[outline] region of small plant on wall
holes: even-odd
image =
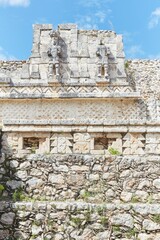
[[[16,189],[13,194],[12,199],[13,197],[13,201],[20,201],[24,200],[25,196],[24,196],[22,188],[18,188],[20,189]]]
[[[108,150],[110,154],[115,156],[120,155],[122,154],[118,151],[118,150],[111,147],[109,147]]]
[[[3,192],[5,189],[5,188],[1,183],[0,186],[0,198],[2,196]]]

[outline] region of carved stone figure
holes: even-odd
[[[57,78],[59,75],[59,60],[61,52],[61,48],[58,44],[58,36],[56,32],[52,31],[50,35],[51,36],[53,40],[52,41],[52,46],[53,47],[49,48],[48,53],[47,51],[49,58],[50,56],[49,69],[49,77],[53,76],[53,74],[55,74]]]
[[[100,43],[100,44],[96,52],[97,55],[99,59],[98,62],[98,77],[105,77],[107,81],[108,80],[109,82],[108,74],[109,66],[108,62],[108,58],[111,52],[110,53],[110,48],[105,46],[102,42],[101,40]]]

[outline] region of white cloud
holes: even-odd
[[[77,16],[76,22],[79,28],[82,29],[98,29],[99,24],[100,24],[104,23],[107,17],[111,12],[110,8],[105,11],[101,11],[101,10],[91,13],[90,13],[87,15],[81,15]],[[108,22],[110,25],[109,21]]]
[[[49,22],[45,17],[41,17],[41,18],[36,19],[34,23],[35,24],[44,24]]]
[[[152,55],[152,54],[147,57],[150,59],[160,59],[160,53],[156,53],[158,54]]]
[[[141,46],[139,45],[132,45],[132,46],[127,49],[126,48],[126,53],[128,58],[138,58],[144,54],[144,51],[143,51]]]
[[[106,4],[107,3],[113,1],[111,0],[80,0],[79,3],[85,7],[101,7],[101,6]]]
[[[108,15],[112,12],[111,11],[109,8],[106,12],[103,11],[99,11],[95,13],[95,17],[97,17],[100,23],[104,23],[105,20],[107,15]]]
[[[110,30],[114,31],[114,26],[111,20],[108,20],[108,23],[110,27]]]
[[[98,27],[97,23],[96,22],[94,17],[92,16],[87,15],[83,16],[78,16],[76,23],[77,23],[79,29],[87,29],[85,30],[93,29],[97,29]]]
[[[152,29],[156,27],[160,22],[160,7],[158,8],[157,8],[151,13],[151,17],[148,25],[149,29]]]
[[[0,46],[0,60],[4,61],[11,60],[16,60],[16,58],[12,55],[11,55]]]
[[[11,7],[17,6],[21,6],[26,7],[30,4],[30,0],[0,0],[0,5],[7,6],[13,6]]]
[[[104,24],[106,22],[112,29],[113,27],[113,26],[110,20],[109,20],[111,12],[112,12],[111,9],[108,8],[108,3],[113,1],[115,0],[78,0],[78,3],[84,7],[85,9],[86,7],[85,11],[87,11],[85,15],[77,16],[76,21],[76,22],[81,29],[99,29],[100,24]],[[108,19],[108,20],[105,19],[109,18]]]
[[[125,43],[125,44],[129,44],[132,43],[132,40],[134,33],[128,32],[129,31],[124,31],[122,32],[123,40]]]

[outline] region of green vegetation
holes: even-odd
[[[114,231],[112,232],[121,232],[121,230],[120,226],[113,226],[112,230]]]
[[[118,150],[111,147],[109,148],[108,149],[109,153],[112,155],[120,155],[121,154]]]
[[[2,193],[5,188],[1,183],[0,186],[0,195]]]
[[[133,196],[131,200],[131,203],[138,203],[139,202],[139,198],[137,196]]]
[[[108,218],[104,216],[100,217],[100,220],[103,226],[106,226],[108,223]]]
[[[83,220],[81,218],[77,217],[71,217],[71,221],[79,228],[81,225]]]
[[[90,223],[91,221],[91,212],[89,211],[88,210],[85,214],[85,219],[86,223]]]
[[[160,215],[158,214],[153,216],[152,215],[152,220],[158,224],[160,224]]]
[[[100,206],[96,208],[97,213],[102,216],[102,214],[103,216],[106,209],[105,206],[101,206],[100,208]]]
[[[0,185],[0,198],[2,201],[2,196],[3,192],[5,189],[5,188],[1,183]]]
[[[131,237],[135,237],[136,236],[138,232],[137,229],[133,228],[133,229],[128,230],[126,234],[126,237],[131,238]]]
[[[150,194],[147,200],[147,204],[148,202],[149,204],[153,203],[153,196],[151,195]]]
[[[18,188],[20,189],[16,189],[13,194],[12,199],[13,197],[13,201],[23,201],[25,198],[25,196],[24,196],[22,188]]]
[[[129,68],[129,62],[125,62],[125,69]]]
[[[94,194],[93,193],[88,191],[85,191],[80,195],[83,200],[85,201],[89,200],[87,199],[94,196]]]
[[[36,148],[34,147],[31,148],[31,153],[34,154],[36,153]]]

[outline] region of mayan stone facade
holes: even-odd
[[[159,85],[160,79],[160,60],[133,60],[126,61],[123,49],[122,36],[110,31],[88,30],[78,30],[75,24],[60,24],[56,30],[49,24],[34,26],[32,52],[28,61],[0,61],[0,204],[0,239],[6,239],[69,240],[160,240],[160,93]]]
[[[52,25],[35,25],[32,54],[29,60],[25,62],[1,62],[0,79],[1,84],[0,91],[0,97],[1,101],[0,110],[0,120],[2,124],[3,135],[2,140],[3,151],[6,153],[13,152],[22,155],[28,153],[35,148],[36,153],[44,153],[49,152],[63,154],[79,153],[84,154],[107,154],[109,146],[115,148],[122,154],[144,154],[145,129],[144,124],[151,119],[147,115],[146,103],[142,100],[138,86],[133,86],[130,79],[126,77],[122,37],[110,31],[87,31],[77,30],[77,26],[72,24],[64,25],[63,24],[58,26],[58,30],[52,30]],[[132,141],[136,144],[132,147]]]

